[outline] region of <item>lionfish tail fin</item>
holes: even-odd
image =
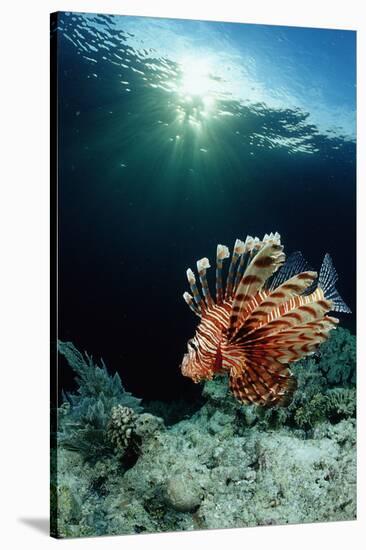
[[[335,287],[335,285],[338,279],[338,275],[333,264],[331,256],[327,253],[324,258],[320,271],[319,276],[319,286],[322,290],[325,298],[331,302],[332,304],[331,310],[344,313],[351,313],[351,310],[344,301]]]

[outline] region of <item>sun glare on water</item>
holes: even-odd
[[[202,59],[196,59],[192,57],[188,57],[183,59],[180,63],[182,74],[181,79],[177,88],[179,99],[178,111],[180,120],[188,120],[191,124],[199,126],[202,119],[208,116],[215,106],[215,91],[213,85],[214,81],[212,77],[212,67],[208,60]]]
[[[211,68],[209,64],[206,60],[202,60],[191,58],[186,58],[181,63],[182,72],[181,91],[187,95],[204,97],[210,93],[210,87],[212,83],[210,77]]]

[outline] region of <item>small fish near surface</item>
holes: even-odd
[[[184,356],[181,367],[182,374],[197,382],[211,379],[216,375],[227,374],[231,390],[237,399],[246,404],[253,403],[264,406],[287,405],[296,387],[296,381],[289,368],[289,364],[316,352],[318,346],[328,338],[330,330],[336,328],[339,319],[327,314],[331,311],[340,312],[351,312],[334,286],[338,278],[330,255],[326,254],[319,273],[311,270],[300,252],[293,253],[286,260],[279,233],[264,235],[262,240],[248,236],[245,241],[236,240],[228,272],[225,289],[223,283],[223,261],[231,256],[229,250],[225,245],[217,245],[216,270],[216,301],[211,295],[205,273],[210,266],[208,258],[203,258],[196,263],[203,296],[199,291],[193,271],[188,268],[187,276],[192,294],[185,292],[183,296],[190,308],[200,319],[195,336],[187,342],[188,351]]]

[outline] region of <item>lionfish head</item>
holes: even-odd
[[[204,380],[208,380],[212,379],[216,369],[215,367],[218,362],[219,351],[215,349],[211,350],[209,340],[200,334],[199,338],[197,335],[187,342],[187,352],[184,356],[181,366],[181,371],[183,375],[192,379],[196,383]]]

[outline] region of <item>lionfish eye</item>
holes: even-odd
[[[188,343],[188,345],[194,349],[196,351],[197,351],[197,347],[193,340],[189,340]]]

